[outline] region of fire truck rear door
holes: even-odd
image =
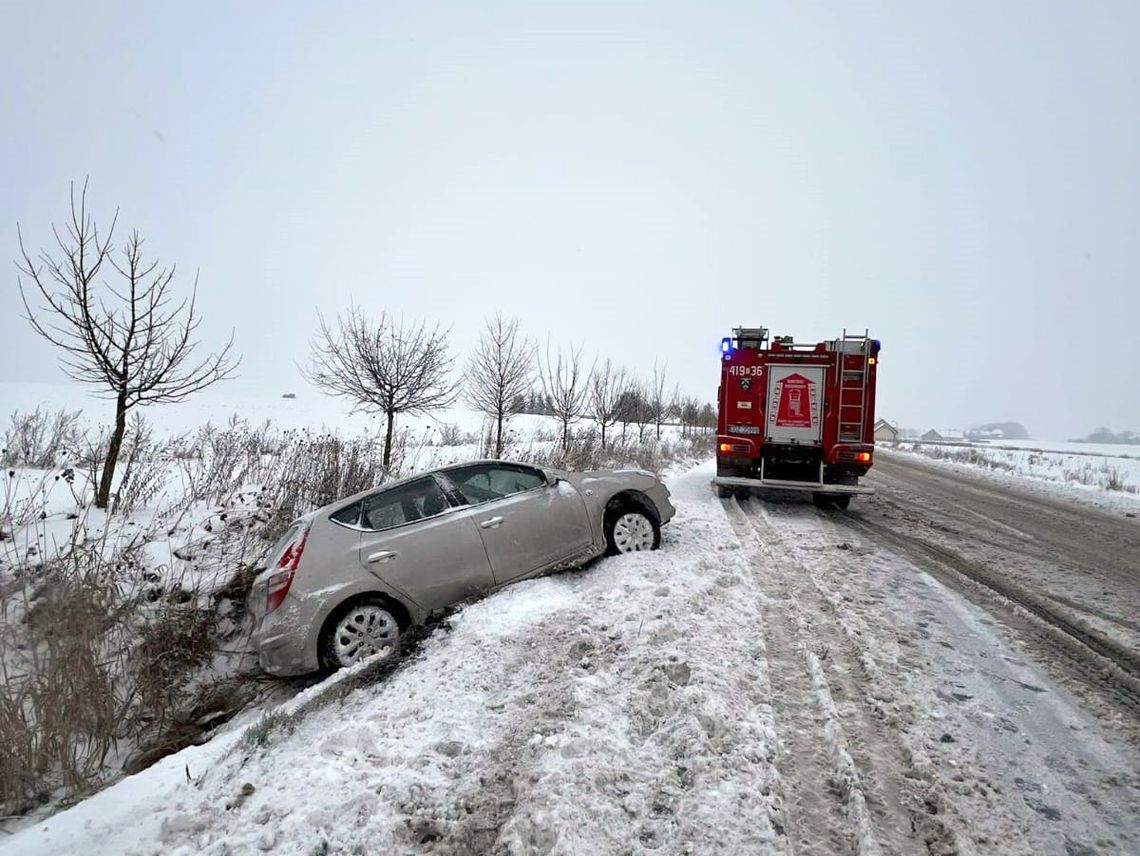
[[[820,444],[821,438],[821,420],[823,409],[825,367],[806,365],[771,365],[768,372],[765,427],[765,440],[770,443],[792,443],[810,445]]]

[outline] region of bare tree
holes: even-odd
[[[680,418],[682,425],[682,433],[686,435],[690,433],[694,433],[699,421],[700,415],[700,401],[693,397],[684,397],[680,402]]]
[[[505,321],[499,314],[493,319],[488,321],[476,351],[471,357],[467,377],[467,400],[474,409],[496,422],[495,457],[502,457],[504,423],[526,406],[526,396],[533,386],[535,346],[528,338],[520,336],[517,318]]]
[[[419,415],[448,406],[458,397],[458,384],[451,377],[454,358],[450,353],[448,339],[451,331],[437,325],[430,329],[422,322],[405,325],[403,321],[393,323],[385,313],[375,322],[368,320],[357,307],[351,306],[344,317],[338,315],[335,330],[318,315],[319,331],[314,341],[311,368],[301,370],[307,380],[329,394],[352,400],[354,411],[383,414],[386,418],[383,466],[390,468],[395,417],[399,414]]]
[[[648,391],[648,402],[652,410],[652,420],[656,429],[656,439],[661,440],[661,429],[667,415],[669,404],[665,391],[666,383],[666,364],[662,364],[659,369],[656,360],[654,364],[652,387]]]
[[[614,367],[610,359],[607,359],[601,368],[593,373],[589,391],[589,407],[592,417],[600,427],[602,451],[606,451],[607,445],[606,433],[608,427],[618,421],[620,415],[621,397],[626,387],[625,369]]]
[[[104,236],[86,208],[87,182],[78,195],[72,183],[69,221],[63,233],[53,225],[57,254],[42,249],[34,261],[25,246],[22,231],[18,230],[22,263],[16,263],[20,273],[32,281],[43,303],[33,309],[22,277],[18,282],[27,319],[36,332],[63,352],[60,361],[69,378],[99,388],[97,394],[115,401],[115,424],[108,443],[96,491],[96,506],[107,509],[116,466],[127,427],[127,414],[136,406],[179,402],[217,382],[232,377],[240,360],[231,355],[233,335],[221,350],[198,361],[194,335],[201,321],[196,311],[197,277],[189,297],[178,300],[172,290],[176,269],[143,259],[143,240],[137,231],[131,233],[118,261],[114,256],[113,238],[118,218],[117,212]]]
[[[717,415],[715,406],[710,403],[706,403],[701,407],[699,417],[699,425],[706,433],[716,429],[717,425]]]
[[[570,426],[582,418],[585,408],[592,370],[582,371],[581,346],[565,355],[559,347],[556,359],[552,359],[548,341],[545,361],[539,365],[539,375],[544,394],[550,402],[551,410],[562,426],[562,449],[569,446]]]
[[[638,426],[638,442],[643,444],[646,427],[653,421],[653,410],[648,391],[643,381],[632,379],[621,396],[621,418],[625,426],[632,422]]]

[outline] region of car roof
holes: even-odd
[[[322,513],[327,509],[334,511],[367,497],[381,490],[388,490],[434,474],[447,472],[453,470],[472,466],[492,464],[502,464],[540,469],[537,465],[499,459],[480,459],[453,463],[416,473],[397,480],[370,487],[352,495],[336,500],[317,509],[308,516],[316,516]]]

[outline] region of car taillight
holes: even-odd
[[[282,552],[275,566],[274,570],[267,579],[267,613],[273,611],[281,605],[289,590],[307,540],[307,529],[300,529]]]

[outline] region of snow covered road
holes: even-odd
[[[1022,642],[1069,688],[1087,697],[1087,702],[1138,740],[1140,721],[1140,520],[937,468],[906,457],[881,456],[871,479],[879,493],[853,508],[845,521],[870,540],[896,551],[1020,629]]]
[[[1137,717],[1116,706],[1115,718],[1056,680],[1018,627],[980,607],[848,515],[825,515],[801,501],[716,500],[709,488],[708,465],[670,481],[678,511],[660,552],[606,559],[578,572],[522,583],[461,611],[398,672],[311,713],[294,728],[270,731],[262,746],[228,733],[152,768],[37,826],[0,841],[0,854],[177,854],[284,853],[705,854],[1140,853],[1140,755],[1127,736]]]

